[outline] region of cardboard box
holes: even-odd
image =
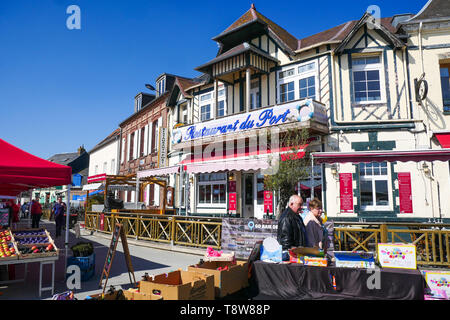
[[[193,265],[188,267],[188,271],[197,272],[214,276],[215,297],[222,297],[236,292],[248,286],[248,263],[245,261],[236,261],[236,265],[231,262],[214,261],[212,262],[205,262],[202,264]],[[228,270],[216,270],[219,268],[224,268],[228,266]]]
[[[127,300],[161,300],[163,299],[162,296],[152,295],[154,294],[148,295],[144,294],[139,292],[138,289],[129,289],[124,291],[123,292],[126,299]]]
[[[327,267],[328,263],[327,259],[326,258],[322,258],[314,257],[304,256],[304,265],[311,266],[318,266]]]
[[[179,270],[164,274],[157,275],[152,278],[145,281],[140,281],[140,293],[147,295],[156,295],[161,296],[163,300],[214,300],[214,276],[201,273]]]
[[[359,268],[375,268],[375,258],[373,252],[357,252],[339,251],[335,251],[334,254],[336,261],[336,267]]]

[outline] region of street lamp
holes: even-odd
[[[157,95],[161,95],[162,94],[151,85],[149,84],[145,84],[145,87],[151,91],[155,91],[159,94]]]

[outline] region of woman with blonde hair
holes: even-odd
[[[307,241],[307,246],[326,250],[328,241],[321,217],[322,213],[322,204],[320,200],[315,198],[309,202],[309,206],[310,210],[304,220],[304,223],[306,227]]]

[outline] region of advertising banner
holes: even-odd
[[[353,195],[352,174],[350,173],[341,173],[339,174],[340,186],[340,212],[343,213],[352,213],[354,212],[353,207]]]

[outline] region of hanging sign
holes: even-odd
[[[354,212],[353,207],[353,195],[352,174],[350,173],[341,173],[339,174],[340,186],[340,212],[343,213],[352,213]]]
[[[411,179],[411,175],[408,171],[407,173],[398,173],[399,193],[400,209],[400,213],[413,213],[412,196]]]
[[[264,191],[264,212],[265,214],[269,213],[273,213],[273,192],[271,191]]]
[[[158,130],[160,130],[159,135],[159,144],[158,161],[158,165],[161,169],[161,167],[166,167],[167,165],[167,132],[168,132],[167,128],[162,128],[162,127]]]
[[[236,213],[237,209],[237,196],[236,192],[229,192],[229,201],[228,205],[229,209],[228,209],[230,213]]]

